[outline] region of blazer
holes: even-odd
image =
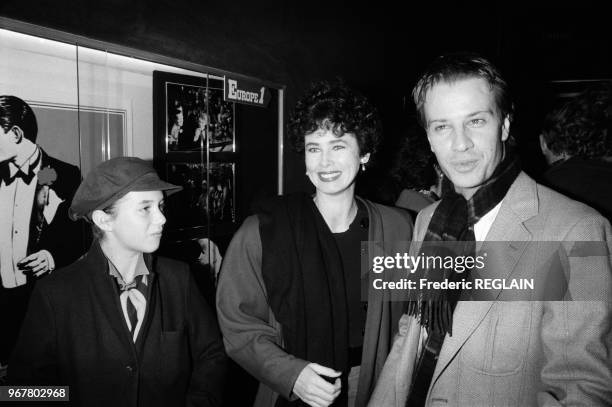
[[[570,255],[567,260],[567,285],[565,295],[572,294],[578,301],[514,301],[513,292],[495,291],[489,301],[459,301],[454,312],[452,336],[446,335],[427,395],[427,406],[509,406],[612,405],[612,333],[610,245],[611,231],[609,222],[594,210],[538,184],[522,172],[508,191],[483,244],[500,251],[495,263],[486,267],[480,276],[495,278],[534,278],[538,282],[543,280],[554,259],[544,248],[547,242],[556,241],[568,246],[575,246],[575,242],[603,242],[595,252]],[[415,318],[405,315],[400,320],[399,331],[369,405],[404,407],[425,333]],[[437,204],[433,204],[420,213],[416,221],[412,252],[416,254]]]
[[[214,315],[201,296],[186,264],[172,260],[145,255],[145,261],[152,276],[152,289],[142,328],[134,344],[122,312],[115,279],[109,275],[107,260],[96,240],[88,253],[71,266],[58,271],[36,284],[17,344],[9,364],[8,379],[14,384],[66,385],[70,387],[70,400],[72,405],[85,406],[220,406],[226,367],[226,358]]]
[[[254,407],[273,407],[279,395],[292,400],[297,398],[292,393],[294,383],[302,369],[310,362],[284,352],[282,328],[268,305],[266,291],[261,272],[261,241],[259,233],[259,222],[257,216],[247,218],[230,243],[220,274],[217,296],[217,310],[227,354],[261,383],[254,403]],[[355,406],[365,406],[391,347],[394,330],[402,313],[402,303],[392,303],[382,296],[388,294],[382,291],[377,294],[369,290],[361,367]],[[369,227],[368,240],[381,242],[381,250],[400,251],[397,246],[402,246],[405,251],[412,234],[412,223],[408,213],[400,210],[362,200],[368,211]]]

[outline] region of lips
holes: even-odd
[[[342,172],[340,171],[329,171],[325,172],[318,172],[317,174],[320,181],[325,182],[332,182],[336,180],[341,176]]]
[[[459,161],[451,162],[451,165],[455,170],[456,171],[460,173],[466,173],[471,171],[478,165],[478,161],[477,159],[473,159],[471,160],[463,160]]]

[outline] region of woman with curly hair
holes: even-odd
[[[380,140],[380,124],[377,112],[364,97],[341,82],[316,83],[297,104],[288,126],[293,147],[304,154],[307,175],[317,191],[313,196],[302,194],[279,197],[264,204],[256,215],[246,219],[229,246],[219,278],[217,305],[219,321],[228,355],[261,382],[254,406],[308,405],[313,406],[365,406],[388,352],[393,330],[401,313],[401,304],[389,302],[366,288],[367,300],[362,302],[361,241],[409,241],[412,227],[409,216],[400,210],[376,204],[355,196],[355,180],[360,169],[364,170]]]

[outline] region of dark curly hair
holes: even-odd
[[[592,87],[584,91],[569,101],[562,107],[549,113],[545,118],[542,131],[542,135],[548,148],[555,154],[567,153],[568,155],[590,159],[596,159],[612,156],[612,82],[607,82]]]
[[[497,68],[487,59],[476,54],[463,52],[445,54],[437,57],[420,77],[412,91],[412,95],[418,114],[419,122],[425,129],[427,125],[424,112],[424,105],[427,94],[434,86],[441,82],[452,83],[459,80],[473,78],[481,78],[486,80],[494,94],[497,109],[501,119],[508,117],[511,122],[513,118],[513,108],[508,85]]]
[[[296,152],[304,152],[304,136],[319,129],[331,130],[337,137],[341,137],[346,133],[354,134],[358,143],[360,154],[375,153],[381,140],[382,128],[377,110],[364,96],[349,87],[341,80],[334,81],[323,81],[312,84],[309,90],[297,103],[288,123],[288,134],[291,145]]]

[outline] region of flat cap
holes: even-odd
[[[137,157],[116,157],[100,164],[90,172],[80,185],[76,192],[69,210],[69,215],[72,220],[83,218],[89,219],[90,215],[94,210],[107,208],[114,202],[132,191],[165,191],[169,194],[180,191],[182,187],[162,181],[158,176],[154,168],[147,162]]]

